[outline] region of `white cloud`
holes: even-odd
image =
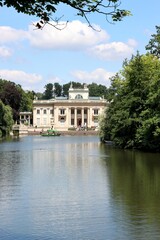
[[[40,83],[42,82],[42,76],[34,73],[33,74],[27,73],[23,71],[14,70],[10,70],[4,69],[6,70],[0,70],[0,78],[5,79],[9,81],[15,82],[16,84],[20,84],[22,87],[23,88],[27,90],[35,90],[35,86]]]
[[[134,49],[132,44],[131,46],[131,39],[130,42],[127,44],[126,44],[122,42],[115,42],[100,44],[93,47],[89,49],[89,54],[93,55],[100,59],[105,60],[119,60],[130,57],[134,52]],[[133,44],[133,40],[132,43]]]
[[[85,23],[83,23],[77,20],[78,21],[73,21],[68,23],[66,27],[62,30],[57,30],[52,26],[48,24],[41,30],[34,30],[34,26],[30,25],[28,31],[18,30],[10,27],[4,26],[0,27],[0,32],[1,36],[0,41],[1,44],[16,43],[23,40],[28,40],[30,44],[33,48],[37,48],[45,50],[63,50],[76,51],[85,50],[91,55],[103,60],[121,60],[129,57],[134,53],[134,49],[138,43],[133,39],[129,39],[127,43],[119,42],[108,42],[110,37],[106,31],[102,29],[98,26],[93,26],[101,31],[96,31],[91,28]],[[8,48],[8,56],[12,55],[11,54],[11,50],[10,52]],[[60,22],[60,24],[64,24],[64,22]],[[7,51],[3,53],[7,55]],[[53,24],[55,22],[50,22]],[[2,56],[1,52],[0,56]]]
[[[99,68],[95,69],[95,70],[91,72],[83,71],[76,71],[72,72],[72,74],[75,78],[76,79],[80,82],[83,83],[87,83],[89,84],[93,82],[95,83],[104,85],[108,87],[110,86],[110,82],[109,78],[110,78],[116,74],[113,72],[109,72],[104,69],[100,68]]]
[[[15,29],[7,26],[0,26],[0,44],[8,43],[12,42],[12,43],[17,41],[20,40],[27,38],[28,33],[26,31],[20,30]]]
[[[91,28],[85,23],[83,23],[79,21],[72,21],[67,24],[66,28],[60,31],[49,25],[45,25],[45,26],[42,31],[40,30],[33,30],[33,27],[29,26],[29,39],[32,46],[39,48],[47,49],[76,50],[86,49],[87,47],[92,46],[98,43],[105,41],[109,39],[109,36],[106,31],[105,31],[101,29],[97,26],[94,27],[101,30],[100,31],[96,31]],[[64,24],[64,22],[60,22],[60,24]]]
[[[2,57],[3,58],[7,58],[11,56],[12,54],[12,50],[4,46],[5,47],[1,46],[0,49],[0,59]]]

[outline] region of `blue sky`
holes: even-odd
[[[122,68],[122,64],[125,58],[131,59],[132,54],[136,54],[137,50],[142,54],[146,52],[145,47],[148,43],[152,34],[156,33],[155,26],[160,24],[159,10],[160,8],[160,0],[155,0],[151,1],[122,0],[122,7],[131,11],[134,16],[126,17],[123,21],[112,24],[108,23],[103,16],[96,14],[89,16],[90,23],[101,31],[95,31],[89,27],[84,18],[77,17],[75,11],[68,7],[60,5],[55,16],[60,18],[63,14],[62,22],[69,20],[69,22],[64,30],[60,31],[48,25],[41,30],[36,30],[33,24],[39,20],[34,17],[18,13],[11,8],[0,8],[0,78],[12,81],[22,86],[26,90],[31,90],[43,92],[45,84],[50,83],[58,82],[62,85],[71,81],[90,83],[94,82],[98,84],[102,84],[108,87],[111,84],[109,78]]]

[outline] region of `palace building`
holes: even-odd
[[[98,97],[93,97],[89,96],[89,90],[85,84],[83,89],[74,89],[71,84],[70,89],[69,87],[68,97],[56,97],[52,99],[48,100],[37,100],[36,98],[33,102],[33,127],[40,128],[54,128],[60,131],[66,131],[70,129],[87,128],[95,129],[98,125],[100,115],[103,114],[104,109],[107,107],[108,103],[104,98]]]

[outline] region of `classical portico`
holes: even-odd
[[[106,100],[102,98],[98,97],[89,97],[89,90],[85,84],[83,89],[73,89],[72,85],[71,85],[68,93],[68,97],[56,97],[50,100],[33,100],[33,126],[40,127],[53,127],[59,130],[67,130],[71,128],[75,128],[86,127],[90,128],[98,126],[99,117],[103,112],[107,104]]]

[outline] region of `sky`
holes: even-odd
[[[103,15],[97,14],[87,15],[91,24],[96,30],[89,27],[85,19],[77,16],[75,11],[69,7],[63,5],[59,5],[57,12],[52,18],[60,18],[60,23],[63,24],[68,21],[67,26],[61,31],[56,29],[50,25],[46,25],[42,30],[37,30],[35,24],[40,20],[33,16],[29,16],[24,14],[18,13],[12,8],[0,8],[0,78],[14,82],[21,85],[24,90],[29,90],[37,92],[44,92],[46,84],[58,82],[61,85],[72,81],[89,84],[94,83],[105,85],[106,87],[110,87],[110,78],[122,69],[123,60],[129,59],[139,51],[142,54],[146,53],[145,47],[151,38],[151,35],[156,33],[155,26],[159,26],[160,20],[159,10],[160,8],[160,0],[149,1],[143,0],[122,0],[121,8],[132,11],[132,16],[126,17],[123,21],[113,24],[108,22]]]

